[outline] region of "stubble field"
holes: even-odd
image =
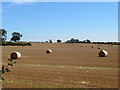
[[[22,54],[22,58],[17,60],[17,63],[12,67],[11,68],[11,72],[8,72],[3,75],[5,79],[5,80],[2,81],[2,87],[5,88],[117,88],[118,86],[118,46],[116,45],[111,46],[105,45],[101,45],[102,49],[107,50],[109,54],[108,57],[99,57],[98,54],[100,50],[98,49],[98,45],[92,44],[77,44],[57,43],[32,43],[32,46],[24,46],[26,47],[18,46],[3,46],[2,49],[2,60],[3,64],[7,64],[9,56],[12,51],[17,51],[21,53]],[[46,49],[50,49],[53,51],[50,55],[45,53]],[[92,45],[94,45],[94,48],[92,48]],[[80,46],[83,45],[83,47]]]

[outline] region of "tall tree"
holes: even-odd
[[[4,29],[0,29],[0,40],[3,42],[5,42],[7,37],[7,31]]]
[[[12,35],[11,41],[17,42],[18,41],[19,41],[22,36],[23,35],[18,32],[13,32]]]

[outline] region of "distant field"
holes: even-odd
[[[79,44],[55,43],[32,43],[32,46],[24,46],[26,47],[18,46],[4,46],[2,47],[3,57],[2,55],[3,60],[3,64],[7,64],[7,60],[9,56],[12,51],[18,51],[22,54],[22,58],[18,60],[16,64],[11,68],[11,72],[5,73],[4,76],[5,80],[2,81],[3,88],[117,88],[118,86],[118,46],[116,45],[110,46],[106,45],[102,45],[101,48],[107,50],[109,54],[108,57],[99,57],[98,54],[100,50],[98,49],[98,45],[92,44]],[[51,49],[53,52],[49,55],[45,53],[46,49]],[[92,48],[92,45],[94,45],[94,48]],[[83,47],[80,46],[83,45]]]

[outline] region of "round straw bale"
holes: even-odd
[[[11,59],[20,59],[21,58],[21,54],[22,53],[18,52],[15,51],[11,53],[10,58]]]
[[[94,46],[91,47],[94,48]]]
[[[83,47],[83,45],[80,46]]]
[[[48,54],[52,53],[52,50],[48,49],[46,51],[47,55]]]
[[[99,57],[107,57],[108,56],[108,52],[104,50],[101,50],[99,53]]]
[[[101,47],[98,47],[98,49],[101,49]]]

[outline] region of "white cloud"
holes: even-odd
[[[28,5],[33,5],[33,2],[29,3],[27,3],[34,0],[24,0],[24,2],[13,2],[14,0],[12,0],[9,2],[10,3],[4,6],[3,4],[3,9],[13,7],[11,6],[20,5],[25,5],[23,4]],[[8,0],[7,1],[3,1],[6,2],[10,0]],[[19,0],[16,0],[17,1]],[[26,1],[26,2],[25,3],[25,1]]]
[[[38,0],[2,0],[2,2],[36,2],[40,0]]]
[[[31,3],[25,2],[11,2],[11,5],[10,6],[18,5],[29,4]]]
[[[39,0],[2,0],[2,2],[9,2],[10,4],[4,7],[8,8],[12,6],[19,5],[28,4],[26,5],[31,5],[33,3],[27,3],[30,2],[37,2]]]

